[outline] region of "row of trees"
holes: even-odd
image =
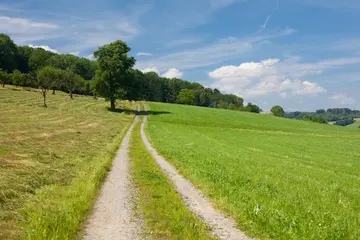
[[[314,112],[293,112],[286,114],[288,118],[293,118],[297,119],[306,120],[317,121],[323,123],[332,122],[336,122],[335,124],[339,126],[346,126],[355,122],[355,118],[360,118],[360,111],[358,110],[352,110],[348,108],[330,108],[326,110],[322,109],[317,110]]]
[[[81,58],[68,54],[56,54],[40,48],[33,48],[26,46],[16,46],[9,36],[0,33],[0,70],[0,80],[2,84],[11,84],[19,86],[37,87],[41,88],[45,107],[47,90],[60,90],[68,92],[71,98],[73,93],[101,96],[110,101],[111,109],[115,108],[116,99],[142,100],[193,105],[208,107],[229,109],[259,113],[261,109],[256,105],[251,103],[244,107],[242,98],[231,94],[223,94],[217,89],[206,88],[199,84],[175,78],[171,79],[161,77],[154,72],[145,73],[133,68],[136,61],[133,57],[128,57],[130,49],[125,42],[119,41],[100,47],[94,54],[96,61],[91,61],[85,58]]]
[[[300,118],[296,118],[299,120],[309,121],[322,124],[328,124],[328,121],[320,117],[309,115],[304,115]],[[275,105],[277,106],[272,107],[271,111],[275,116],[280,117],[287,117],[287,115],[281,106]]]
[[[340,120],[336,121],[335,125],[340,126],[345,126],[350,125],[354,123],[355,123],[355,119],[351,118],[347,118]]]

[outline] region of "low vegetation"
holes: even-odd
[[[347,118],[340,120],[336,121],[335,125],[340,126],[347,126],[352,124],[355,123],[355,119],[351,118]]]
[[[359,152],[360,137],[358,129],[344,128],[304,121],[299,121],[271,116],[251,114],[233,111],[156,103],[150,103],[151,110],[158,112],[167,112],[167,114],[151,115],[149,119],[148,132],[150,140],[160,153],[168,159],[180,172],[197,186],[213,201],[215,205],[236,219],[238,226],[249,235],[261,238],[288,239],[360,239],[359,231],[360,217],[358,213],[360,206],[360,197],[358,173],[360,169]]]
[[[360,118],[355,119],[355,122],[352,124],[346,126],[349,128],[360,128]]]
[[[138,201],[140,208],[140,215],[142,215],[145,221],[145,229],[144,234],[146,239],[205,239],[213,239],[210,235],[209,228],[192,214],[183,203],[178,193],[174,190],[172,185],[162,171],[156,164],[145,148],[140,136],[140,123],[135,128],[132,136],[130,152],[132,167],[133,180],[137,187],[138,193]]]
[[[0,239],[23,239],[27,237],[31,239],[66,239],[74,235],[80,226],[87,211],[91,207],[99,186],[111,165],[112,158],[118,147],[123,135],[134,118],[126,112],[113,112],[106,109],[104,99],[95,100],[90,97],[74,95],[74,100],[70,100],[68,95],[62,92],[47,96],[48,108],[43,108],[39,90],[17,88],[8,86],[4,88],[0,87],[0,183]],[[129,102],[122,102],[117,106],[120,108],[135,109],[136,105]]]

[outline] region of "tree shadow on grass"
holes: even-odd
[[[114,108],[116,109],[107,108],[108,110],[109,111],[118,113],[133,114],[141,116],[144,115],[156,115],[169,114],[173,114],[173,113],[166,111],[154,111],[150,110],[146,111],[139,111],[131,109],[121,108]]]

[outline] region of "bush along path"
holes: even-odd
[[[112,168],[105,181],[100,194],[94,206],[93,211],[85,227],[84,234],[84,240],[90,240],[113,239],[129,239],[133,240],[140,239],[141,231],[141,222],[134,216],[133,193],[134,189],[131,184],[129,156],[129,144],[132,131],[137,122],[139,117],[137,115],[124,138],[113,162]],[[140,107],[138,106],[138,112]]]
[[[221,239],[234,240],[251,240],[245,234],[236,228],[236,224],[234,220],[225,216],[213,207],[210,201],[196,188],[187,180],[178,173],[176,169],[163,158],[157,152],[151,145],[146,135],[144,130],[147,120],[147,116],[144,116],[141,126],[141,137],[147,149],[158,165],[173,183],[176,190],[182,197],[184,202],[192,212],[193,212],[201,219],[212,228],[214,235]],[[147,107],[144,105],[145,112]]]

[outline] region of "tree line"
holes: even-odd
[[[351,124],[355,122],[355,118],[360,118],[360,111],[358,110],[352,110],[348,108],[330,108],[326,110],[322,109],[317,110],[314,112],[299,112],[301,111],[287,113],[286,115],[289,119],[290,118],[305,120],[312,120],[324,122],[335,122],[336,125],[341,126],[346,126]]]
[[[256,104],[248,103],[245,107],[243,98],[230,94],[223,94],[217,89],[206,88],[199,83],[191,82],[176,78],[170,79],[162,77],[154,72],[144,73],[134,68],[136,60],[129,56],[130,49],[125,42],[119,40],[101,47],[94,52],[95,59],[94,61],[69,54],[58,54],[39,48],[34,48],[27,46],[17,46],[6,34],[0,34],[0,83],[4,86],[8,84],[19,86],[39,88],[44,99],[44,106],[46,106],[46,94],[50,89],[54,95],[56,90],[68,92],[71,99],[74,93],[79,94],[105,97],[110,103],[111,109],[115,108],[116,100],[126,99],[131,100],[140,100],[201,106],[205,107],[220,108],[259,113],[261,110]]]

